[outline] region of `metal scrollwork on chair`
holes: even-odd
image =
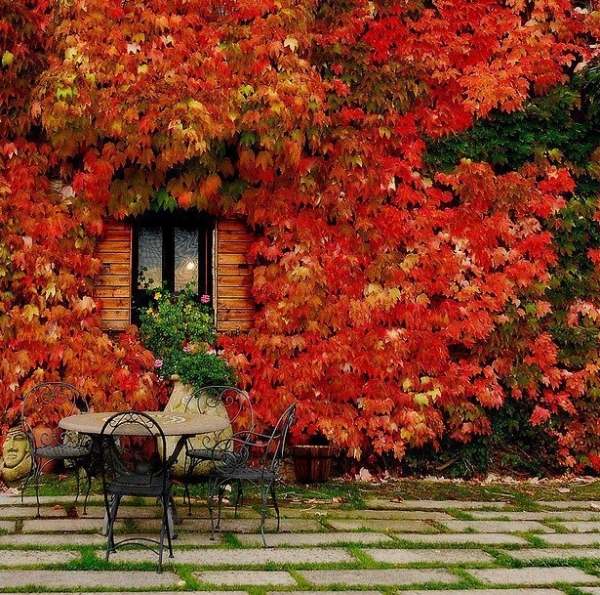
[[[171,559],[173,554],[169,524],[169,509],[171,497],[171,486],[166,438],[160,425],[150,416],[141,412],[125,412],[112,415],[105,423],[100,434],[101,444],[101,471],[107,522],[107,536],[106,559],[120,547],[131,545],[140,545],[152,550],[159,556],[158,572],[162,572],[162,565],[165,537]],[[121,499],[125,496],[143,496],[156,498],[162,506],[160,537],[156,539],[139,537],[125,538],[115,542],[114,527]],[[130,448],[133,441],[143,440],[149,438],[155,441],[158,456],[151,462],[141,444],[136,444],[136,448]]]
[[[280,480],[280,469],[283,461],[288,434],[295,420],[296,405],[292,405],[283,412],[270,435],[253,432],[242,432],[225,439],[214,445],[214,469],[210,477],[208,502],[211,524],[212,537],[220,525],[223,494],[226,486],[236,482],[240,486],[245,482],[259,487],[261,495],[261,532],[263,543],[266,547],[265,524],[267,513],[267,502],[270,495],[277,519],[277,532],[280,528],[280,515],[276,492],[276,488]],[[213,507],[215,498],[217,498],[217,519],[215,524]],[[238,506],[236,501],[236,512]]]
[[[190,492],[188,487],[194,482],[198,483],[207,480],[215,459],[222,459],[226,454],[227,449],[233,446],[227,440],[235,431],[239,435],[244,435],[253,430],[254,426],[254,416],[251,401],[247,392],[238,388],[229,386],[207,386],[200,389],[191,396],[186,405],[186,413],[210,414],[223,407],[231,425],[221,431],[194,437],[186,442],[186,467],[184,477],[184,483],[185,495],[188,501],[188,513],[192,513]],[[207,466],[208,470],[204,477],[195,477],[194,472],[201,465]],[[237,503],[243,498],[241,484],[237,484],[238,490]],[[223,444],[221,449],[214,448],[217,443]]]
[[[37,517],[40,516],[39,492],[41,475],[45,468],[53,461],[62,461],[75,469],[77,484],[77,492],[75,503],[77,503],[80,493],[80,471],[84,470],[86,477],[86,491],[84,503],[84,515],[87,510],[87,503],[91,486],[91,457],[92,443],[90,437],[73,432],[63,434],[63,441],[59,444],[54,444],[49,434],[41,434],[41,439],[36,439],[31,420],[57,419],[89,411],[87,401],[73,385],[63,382],[46,382],[37,385],[24,394],[21,407],[20,426],[28,437],[32,454],[32,468],[22,487],[22,499],[26,488],[30,481],[34,482],[37,507]]]

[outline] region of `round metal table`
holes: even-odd
[[[188,413],[149,411],[144,413],[152,417],[161,428],[165,436],[179,438],[175,447],[169,458],[169,464],[173,465],[177,459],[188,438],[201,434],[217,433],[228,427],[230,421],[219,416],[195,413]],[[59,423],[59,427],[68,431],[72,431],[91,436],[97,448],[100,448],[99,439],[104,425],[108,419],[120,412],[101,412],[97,413],[84,413],[63,418]],[[117,428],[113,435],[126,436],[149,436],[148,431],[138,424],[123,424]],[[169,514],[169,528],[172,538],[176,537],[175,526],[176,510],[172,499]],[[106,514],[103,534],[105,534],[108,520]]]

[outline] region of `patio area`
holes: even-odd
[[[401,499],[389,490],[370,490],[359,502],[341,498],[324,499],[284,495],[282,531],[267,536],[268,548],[263,548],[259,531],[259,516],[251,506],[243,509],[239,518],[234,520],[231,509],[225,509],[222,530],[214,542],[210,540],[210,525],[204,501],[195,500],[192,518],[180,507],[183,516],[174,545],[175,558],[167,559],[163,574],[156,573],[154,554],[140,549],[119,550],[106,564],[103,549],[106,538],[100,534],[104,509],[100,495],[93,495],[86,518],[72,504],[72,495],[42,496],[42,519],[35,519],[34,498],[27,496],[23,505],[17,496],[0,496],[0,589],[4,592],[157,592],[190,591],[261,594],[330,592],[355,593],[458,593],[546,595],[600,593],[600,500],[532,500],[506,489],[504,499],[488,500],[489,492],[481,491],[481,499],[461,500]],[[137,498],[123,504],[116,529],[121,533],[136,534],[158,530],[160,510],[152,502]]]

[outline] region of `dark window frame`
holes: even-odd
[[[204,294],[208,294],[213,302],[213,234],[216,222],[215,218],[203,213],[179,210],[170,213],[160,212],[147,212],[130,220],[132,228],[132,264],[131,287],[132,302],[131,307],[132,320],[138,321],[137,313],[140,308],[148,305],[148,297],[145,289],[138,289],[139,243],[139,230],[143,227],[154,226],[162,228],[162,282],[170,291],[174,291],[175,265],[175,228],[181,228],[191,230],[198,230],[198,298]]]

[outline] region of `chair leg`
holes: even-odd
[[[168,530],[169,528],[167,524],[167,540],[169,551],[169,557],[172,558],[174,557],[172,545],[172,537],[171,532]],[[168,522],[169,514],[169,508],[170,506],[174,506],[172,502],[172,497],[167,495],[166,500],[167,509],[166,507],[167,514],[167,520]]]
[[[243,504],[243,491],[241,479],[237,481],[236,498],[235,503],[234,518],[238,519],[238,510],[239,506]]]
[[[270,486],[270,492],[273,505],[276,513],[277,523],[277,532],[279,532],[280,528],[280,513],[277,498],[276,491],[276,487],[275,483],[271,483]]]
[[[168,502],[163,494],[160,500],[162,507],[162,519],[160,531],[159,544],[159,549],[158,553],[159,557],[157,572],[162,574],[162,563],[164,544],[165,532],[168,536],[169,532],[168,513]]]
[[[216,526],[220,531],[220,526],[222,515],[222,504],[224,492],[225,485],[222,483],[220,485],[219,483],[218,496],[218,503],[217,518],[217,522]]]
[[[36,468],[34,478],[34,485],[36,500],[37,510],[36,514],[36,518],[41,518],[40,509],[40,502],[39,495],[40,481],[42,466],[36,463]]]
[[[207,505],[210,518],[211,522],[211,535],[210,539],[213,540],[215,539],[215,524],[213,504],[214,495],[214,491],[217,485],[217,479],[211,479],[208,483],[208,488]]]
[[[118,495],[114,495],[108,514],[107,548],[106,555],[106,560],[108,562],[110,553],[115,552],[114,535],[114,524],[117,517],[117,513],[121,498],[122,497]]]
[[[91,489],[92,479],[91,470],[84,467],[87,482],[86,485],[86,491],[84,501],[83,515],[86,516],[87,514],[87,506],[90,493]]]
[[[268,510],[267,509],[267,496],[269,487],[265,484],[261,484],[261,523],[260,527],[261,535],[264,547],[268,547],[267,546],[265,535],[265,524]]]
[[[75,506],[77,505],[80,494],[80,478],[81,468],[78,464],[75,469],[76,485],[76,497],[74,502]]]

